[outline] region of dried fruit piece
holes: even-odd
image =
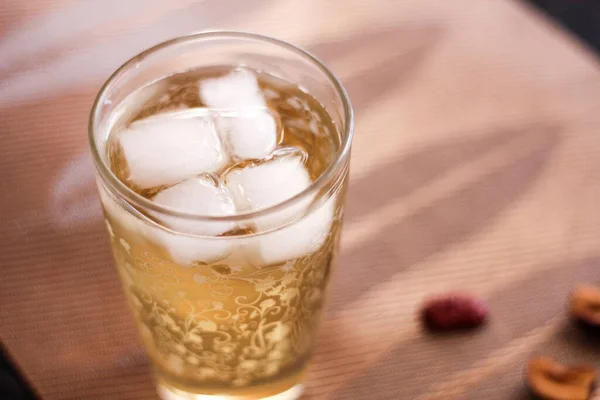
[[[535,357],[529,361],[527,375],[529,386],[534,394],[539,398],[546,400],[588,400],[592,393],[596,377],[596,370],[591,366],[587,365],[567,366],[560,363],[549,357]]]
[[[589,286],[580,286],[573,291],[570,298],[569,309],[572,316],[581,323],[589,327],[600,328],[600,288]]]
[[[431,330],[444,331],[448,330],[476,328],[486,322],[488,314],[488,310],[483,300],[467,294],[451,293],[427,300],[424,304],[421,313],[421,318],[426,327]]]

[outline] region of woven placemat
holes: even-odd
[[[565,296],[575,284],[599,280],[600,182],[596,176],[600,166],[600,70],[590,54],[532,11],[510,1],[343,1],[293,0],[233,1],[150,0],[112,1],[37,0],[3,2],[0,6],[0,219],[0,337],[12,356],[44,400],[156,399],[147,363],[120,290],[93,182],[93,169],[86,142],[87,117],[97,90],[110,73],[130,56],[161,40],[208,28],[240,29],[269,34],[303,46],[317,54],[344,80],[355,106],[357,121],[342,254],[308,385],[308,399],[523,399],[522,366],[531,353],[544,352],[567,361],[578,360],[599,364],[600,351],[569,325],[564,315]],[[487,298],[493,313],[489,326],[478,333],[438,337],[423,334],[414,320],[415,309],[424,296],[446,290],[468,290]]]

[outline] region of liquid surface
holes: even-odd
[[[284,392],[300,383],[313,345],[338,244],[346,186],[345,182],[332,198],[319,209],[296,224],[272,234],[249,236],[256,226],[229,229],[216,239],[181,238],[176,234],[167,233],[124,210],[104,188],[100,189],[113,251],[126,294],[134,314],[142,340],[156,371],[159,384],[173,393],[216,394],[246,399],[258,399]],[[299,156],[312,182],[329,166],[339,143],[339,136],[331,119],[322,106],[311,96],[294,86],[265,74],[256,74],[268,107],[277,118],[278,136],[275,154],[264,159],[234,160],[208,176],[220,189],[229,171],[268,162],[274,157]],[[118,142],[119,134],[133,123],[177,111],[207,107],[199,95],[197,82],[229,73],[228,69],[210,69],[173,76],[142,89],[146,93],[133,93],[137,103],[124,103],[123,119],[117,122],[109,139],[108,152],[111,168],[118,178],[140,194],[150,199],[174,184],[140,188],[129,179],[129,167]],[[172,250],[175,245],[191,254],[198,255],[191,263],[181,261]],[[225,245],[227,249],[215,259],[214,250]]]

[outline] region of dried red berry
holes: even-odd
[[[421,318],[426,327],[431,330],[442,331],[461,329],[469,329],[478,327],[486,322],[488,314],[488,309],[485,303],[480,299],[467,294],[451,293],[427,300],[424,304],[421,313]]]

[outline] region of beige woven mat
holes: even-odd
[[[564,296],[576,282],[600,279],[600,112],[600,70],[592,56],[552,25],[518,3],[496,0],[374,0],[266,0],[262,1],[122,0],[5,0],[0,3],[0,333],[3,343],[45,400],[156,399],[146,363],[121,294],[92,181],[92,167],[86,144],[86,122],[93,98],[105,78],[128,57],[163,39],[209,28],[230,28],[270,34],[306,47],[324,59],[347,85],[356,109],[357,125],[343,254],[333,286],[333,296],[308,384],[308,399],[522,399],[522,363],[532,353],[543,351],[567,360],[600,361],[600,350],[586,342],[563,318]],[[449,289],[469,289],[488,298],[493,312],[490,326],[478,334],[433,338],[422,334],[414,322],[414,307],[424,295]]]

